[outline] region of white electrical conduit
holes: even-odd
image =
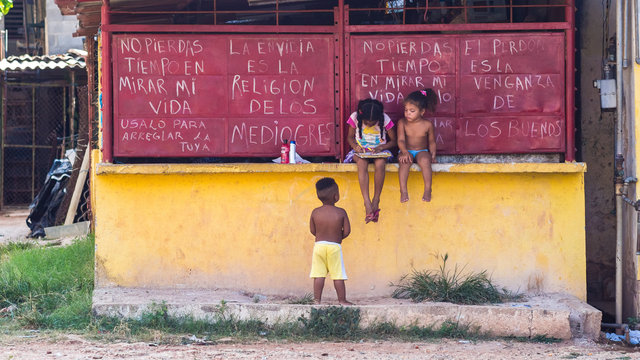
[[[634,14],[633,21],[634,19],[634,24],[632,28],[632,34],[633,42],[635,45],[634,50],[635,60],[637,64],[640,64],[640,41],[639,43],[640,36],[638,36],[638,26],[640,23],[640,12],[637,10],[640,9],[640,0],[636,0],[636,1],[631,3],[633,4],[632,14]]]
[[[623,56],[622,52],[623,40],[623,16],[622,1],[616,1],[616,108],[616,120],[615,139],[616,157],[622,158],[622,137],[623,133],[622,128],[622,86]],[[622,324],[622,240],[623,236],[622,231],[622,182],[619,178],[615,183],[616,207],[616,288],[615,311],[616,323]],[[617,173],[616,177],[619,177]]]

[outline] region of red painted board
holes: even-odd
[[[457,127],[455,118],[451,117],[438,117],[430,118],[434,125],[437,154],[451,154],[455,153],[456,145],[456,129]]]
[[[305,153],[330,153],[335,147],[335,124],[332,118],[327,117],[323,119],[314,118],[310,121],[294,118],[284,119],[265,122],[259,118],[235,118],[229,119],[229,130],[227,138],[229,142],[229,154],[235,156],[243,156],[253,154],[261,154],[268,155],[274,146],[280,148],[281,139],[296,139],[297,148],[304,149]]]
[[[564,118],[557,116],[535,116],[501,117],[467,117],[459,119],[456,137],[456,149],[458,153],[512,153],[535,152],[551,152],[556,151],[564,146],[565,137]]]
[[[298,140],[298,152],[303,155],[336,155],[334,108],[334,52],[332,35],[281,35],[271,34],[263,36],[223,34],[146,34],[120,35],[113,36],[114,70],[114,155],[133,157],[248,156],[278,156],[282,140]],[[164,123],[164,129],[138,129]],[[179,128],[182,121],[187,122],[187,128]],[[256,128],[261,132],[259,139],[255,138]],[[273,139],[268,138],[269,131],[273,132]],[[197,127],[189,127],[194,121]]]
[[[554,34],[511,34],[487,35],[468,35],[460,39],[460,99],[473,99],[473,101],[461,101],[459,111],[464,114],[473,113],[529,113],[562,114],[564,110],[564,39],[562,35]]]
[[[482,133],[486,125],[489,130],[511,124],[515,121],[541,123],[553,118],[553,127],[559,121],[560,132],[565,133],[565,82],[564,35],[559,33],[502,33],[496,34],[414,35],[371,35],[352,36],[350,46],[350,67],[352,95],[349,103],[351,112],[356,109],[358,100],[370,97],[379,99],[384,103],[386,112],[396,121],[403,116],[403,100],[408,93],[425,87],[434,89],[438,95],[435,119],[438,154],[558,152],[564,152],[564,141],[554,134],[539,139],[534,136],[516,135],[512,132],[511,136],[472,135],[473,126]],[[449,119],[449,126],[439,126],[437,119]],[[422,43],[427,48],[428,52],[421,51]]]
[[[351,65],[352,87],[351,110],[355,110],[360,99],[373,98],[380,100],[384,104],[385,110],[396,122],[403,114],[403,101],[405,96],[416,89],[433,88],[438,94],[440,102],[436,114],[455,114],[456,63],[457,39],[453,36],[413,35],[377,36],[351,36]]]
[[[226,119],[214,118],[181,118],[177,117],[169,118],[158,118],[122,117],[114,125],[114,135],[117,141],[113,143],[118,144],[118,156],[137,157],[157,157],[161,154],[171,154],[176,157],[199,156],[214,156],[226,150],[225,138],[219,135],[219,129],[225,129]]]

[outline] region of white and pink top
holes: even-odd
[[[356,129],[356,142],[362,147],[368,149],[372,149],[381,144],[386,144],[386,131],[392,128],[394,124],[388,115],[384,112],[384,124],[385,130],[382,135],[378,123],[374,126],[370,127],[363,124],[362,137],[360,137],[360,132],[357,126],[357,113],[353,112],[347,120],[347,124]]]

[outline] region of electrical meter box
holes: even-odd
[[[600,90],[601,104],[601,109],[612,109],[616,108],[616,83],[615,79],[603,79],[594,81],[594,86]]]

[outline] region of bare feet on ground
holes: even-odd
[[[400,200],[402,204],[403,203],[409,201],[409,197],[408,192],[401,192],[401,196]]]
[[[430,202],[431,200],[431,191],[429,190],[430,191],[425,191],[423,195],[422,200],[426,202]]]
[[[340,305],[347,306],[351,306],[355,304],[353,303],[345,300],[343,301],[339,301]]]

